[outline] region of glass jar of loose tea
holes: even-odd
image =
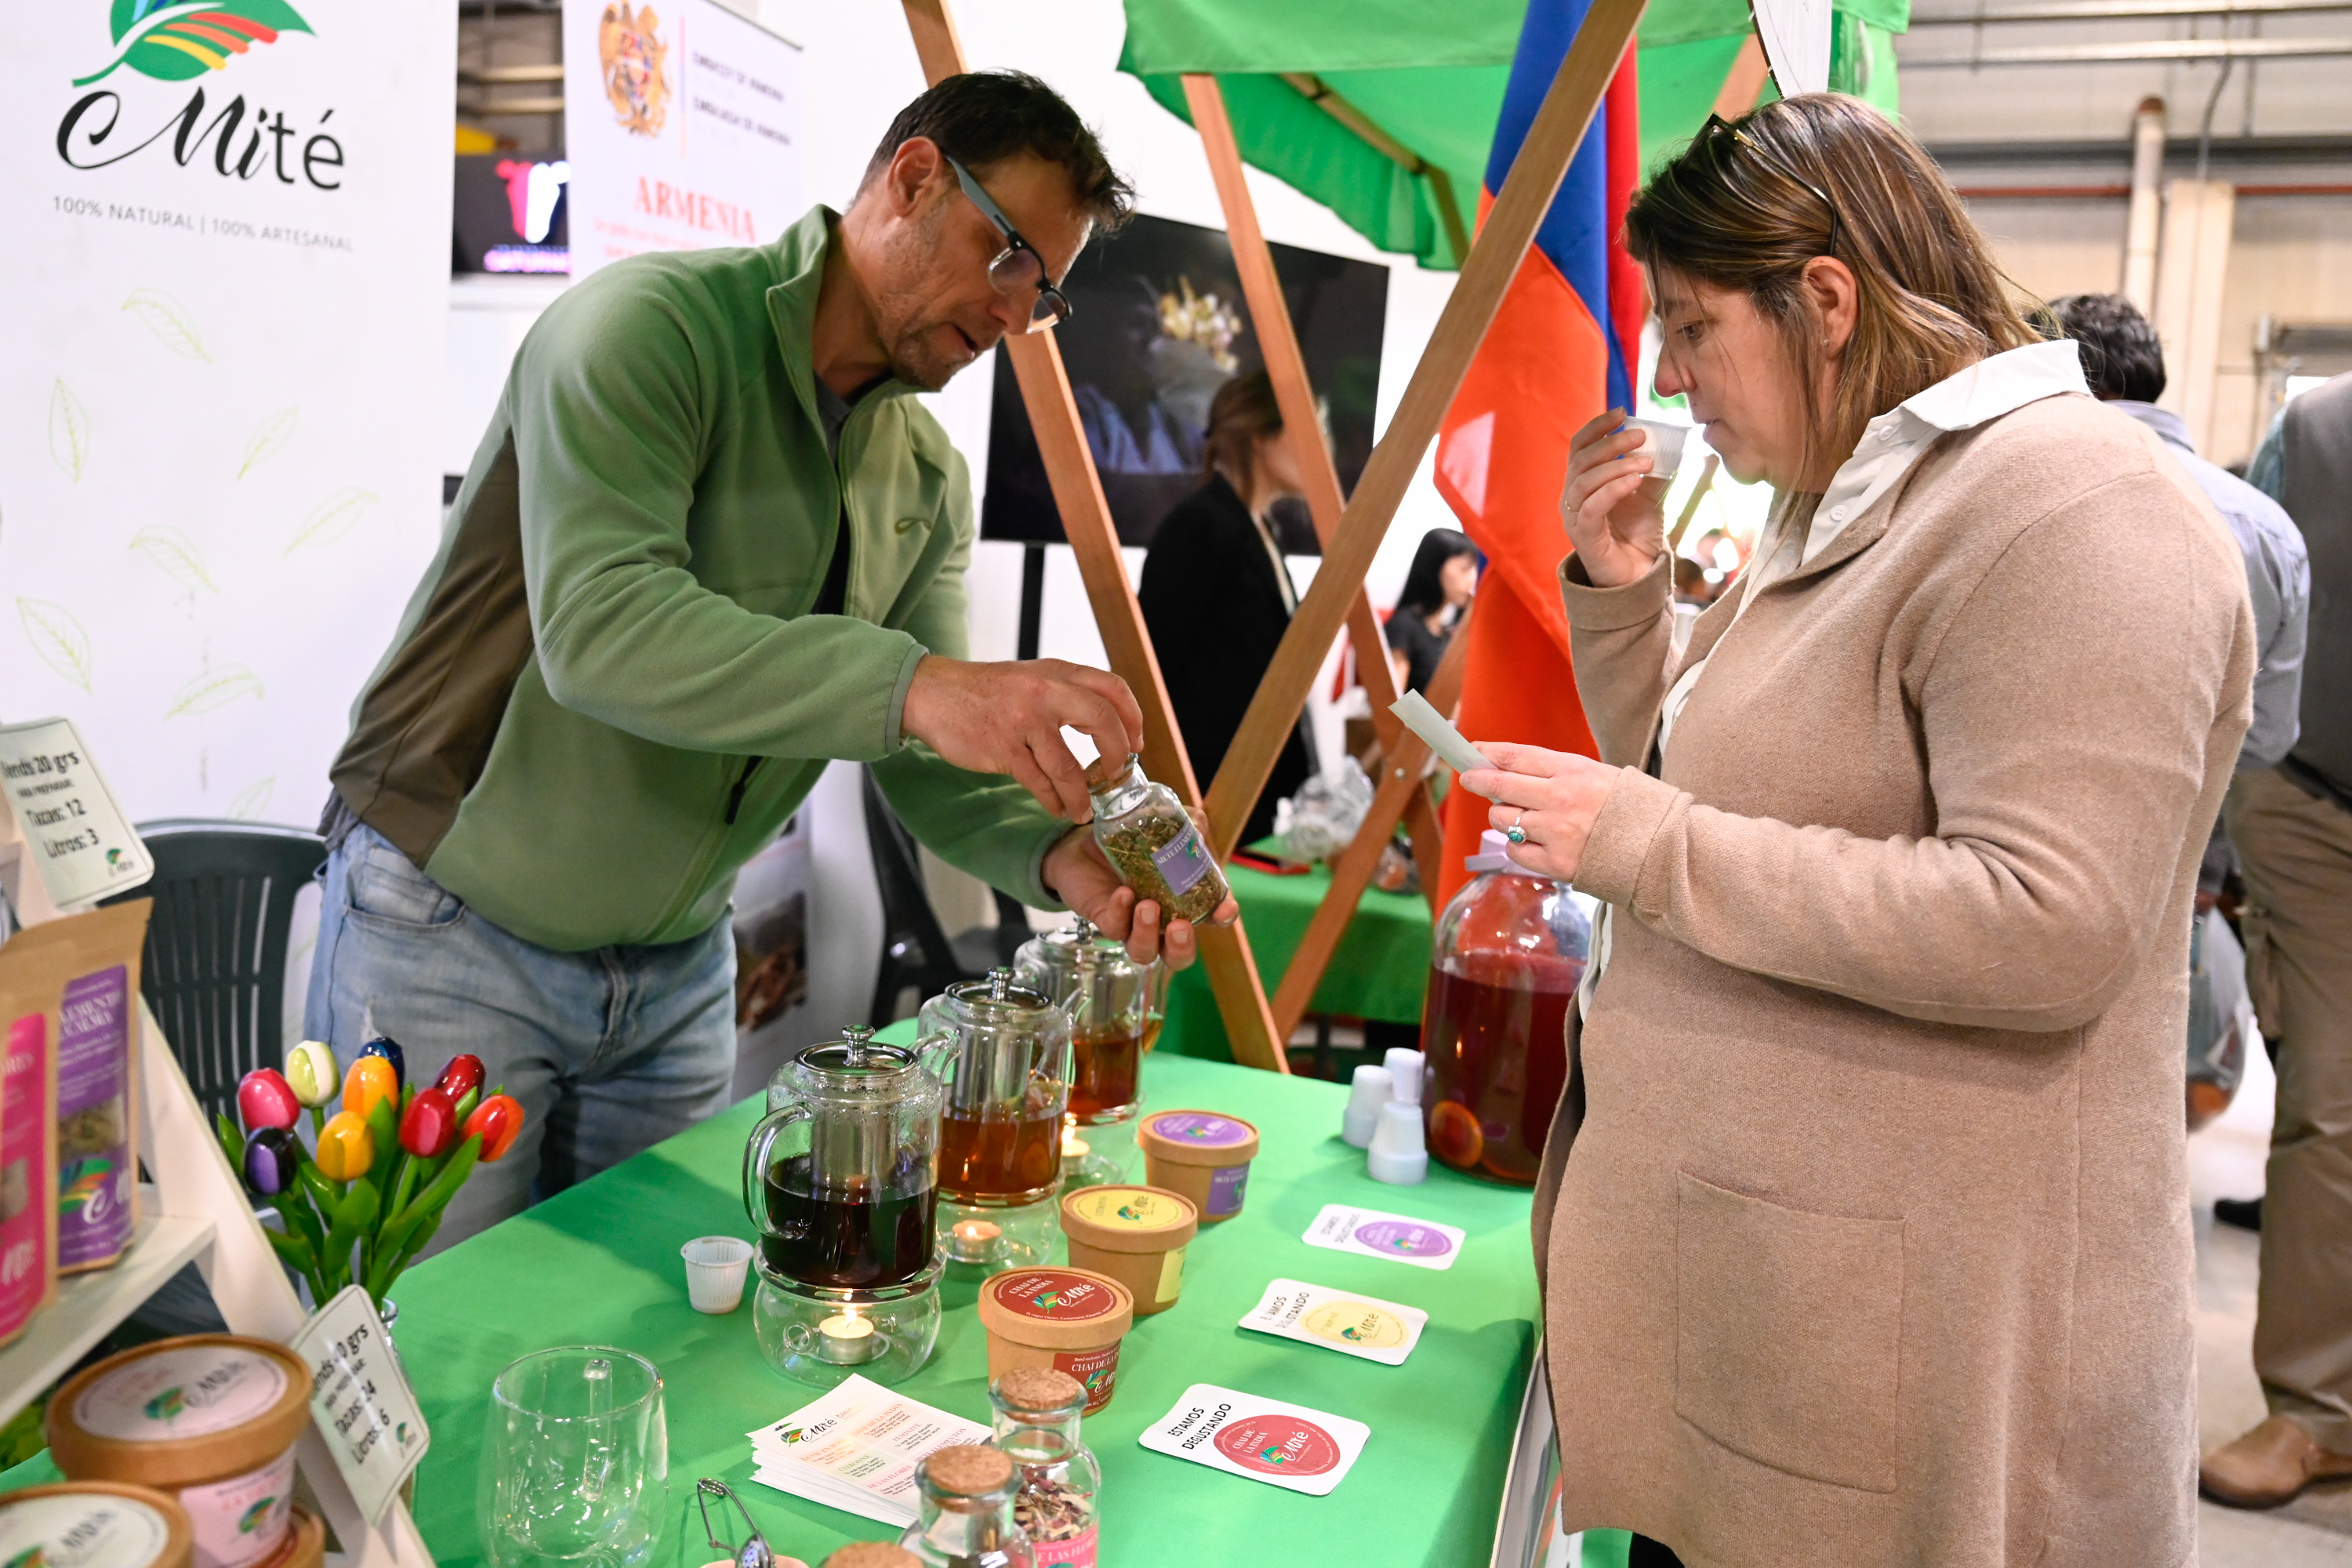
[[[1229,887],[1205,840],[1171,789],[1146,778],[1138,757],[1129,755],[1123,767],[1111,758],[1099,759],[1087,772],[1095,837],[1117,874],[1139,898],[1158,902],[1163,920],[1203,921],[1228,899]]]
[[[1081,1415],[1088,1400],[1088,1389],[1071,1374],[1048,1367],[1022,1367],[1005,1373],[990,1389],[994,1446],[1009,1456],[1020,1472],[1020,1489],[1014,1503],[1014,1517],[1030,1540],[1038,1568],[1096,1568],[1100,1467],[1080,1436]]]
[[[962,1445],[939,1448],[918,1463],[916,1473],[919,1509],[918,1521],[902,1534],[898,1544],[927,1568],[1034,1568],[1038,1560],[1027,1536],[1013,1517],[1022,1478],[1013,1458],[993,1446]]]

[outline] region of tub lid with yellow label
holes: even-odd
[[[1064,1266],[1010,1269],[991,1277],[982,1286],[977,1305],[983,1326],[992,1333],[1021,1344],[1052,1350],[1090,1349],[1118,1342],[1133,1324],[1133,1297],[1116,1279],[1093,1271]]]
[[[1066,1195],[1061,1203],[1062,1228],[1073,1241],[1103,1250],[1128,1253],[1160,1253],[1186,1246],[1198,1229],[1198,1212],[1188,1198],[1165,1189],[1142,1185],[1116,1184],[1081,1188]]]
[[[282,1457],[310,1421],[310,1373],[300,1359],[284,1347],[265,1340],[224,1334],[173,1338],[139,1346],[97,1363],[63,1384],[48,1405],[45,1426],[58,1468],[76,1479],[108,1479],[168,1489],[242,1475]]]
[[[26,1564],[28,1568],[188,1568],[193,1560],[193,1528],[187,1514],[172,1496],[147,1488],[108,1481],[84,1481],[26,1489],[0,1498],[0,1563]]]
[[[1248,1163],[1259,1151],[1259,1133],[1253,1124],[1240,1118],[1201,1110],[1170,1110],[1143,1117],[1138,1131],[1138,1144],[1147,1155],[1180,1164],[1221,1167]]]

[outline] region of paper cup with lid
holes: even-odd
[[[1196,1207],[1202,1224],[1214,1224],[1236,1215],[1243,1207],[1250,1165],[1260,1146],[1256,1127],[1241,1118],[1202,1110],[1171,1110],[1150,1114],[1140,1122],[1137,1140],[1146,1157],[1146,1183],[1181,1194]]]
[[[1086,1386],[1089,1398],[1084,1413],[1090,1415],[1108,1405],[1114,1392],[1120,1342],[1135,1317],[1134,1297],[1120,1281],[1107,1274],[1079,1268],[1039,1267],[1009,1269],[989,1278],[982,1287],[976,1310],[987,1334],[988,1373],[992,1384],[1008,1372],[1027,1367],[1048,1368],[1066,1373]]]
[[[48,1568],[193,1568],[194,1531],[187,1513],[171,1495],[150,1488],[112,1481],[84,1480],[26,1489],[0,1497],[0,1563],[35,1564]]]
[[[1061,1202],[1061,1220],[1073,1266],[1099,1272],[1115,1279],[1132,1294],[1137,1317],[1154,1314],[1173,1306],[1181,1289],[1184,1251],[1198,1230],[1198,1213],[1193,1204],[1178,1193],[1150,1186],[1118,1184],[1082,1188],[1066,1194]]]
[[[54,1460],[70,1479],[127,1482],[167,1493],[185,1510],[193,1531],[193,1568],[260,1568],[285,1551],[292,1523],[293,1445],[310,1421],[310,1371],[292,1352],[269,1341],[224,1334],[166,1339],[124,1352],[87,1369],[61,1385],[47,1409],[46,1427]]]

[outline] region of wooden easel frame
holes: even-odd
[[[1212,851],[1226,859],[1300,713],[1333,639],[1347,627],[1381,721],[1393,695],[1384,646],[1361,586],[1373,556],[1463,380],[1633,37],[1645,0],[1594,0],[1466,257],[1454,289],[1388,428],[1344,505],[1270,256],[1251,204],[1214,79],[1187,77],[1184,86],[1212,161],[1241,274],[1287,429],[1318,433],[1313,448],[1299,447],[1324,558],[1204,797],[1182,744],[1052,331],[1004,341],[1112,668],[1134,690],[1146,720],[1146,772],[1207,815]],[[1286,1073],[1286,1027],[1270,1006],[1242,926],[1201,931],[1202,957],[1237,1062]],[[968,68],[947,0],[901,0],[928,83]],[[1424,755],[1406,763],[1407,742],[1394,741],[1382,788],[1417,818],[1428,810]],[[1311,991],[1353,901],[1317,913],[1337,921],[1310,975],[1294,956],[1284,992]],[[1433,870],[1420,840],[1436,841],[1433,815],[1415,822],[1416,851]],[[1362,858],[1370,822],[1341,862]]]

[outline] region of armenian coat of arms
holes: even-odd
[[[599,53],[604,88],[619,124],[630,132],[650,137],[658,135],[664,126],[670,90],[665,69],[667,47],[658,35],[659,18],[650,4],[633,13],[627,0],[606,5],[599,26]]]

